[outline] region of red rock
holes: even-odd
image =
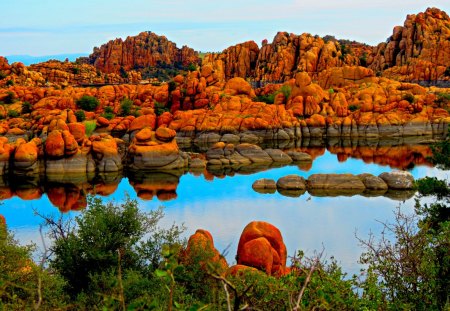
[[[130,133],[131,131],[140,130],[146,127],[153,129],[155,128],[156,119],[155,115],[144,115],[138,117],[132,121],[129,128]]]
[[[47,156],[51,157],[52,158],[60,158],[64,156],[65,152],[65,144],[63,136],[61,131],[57,130],[50,132],[45,143],[45,149]]]
[[[137,67],[144,68],[151,66],[155,66],[159,63],[172,64],[179,62],[186,66],[192,63],[196,64],[199,60],[197,52],[187,47],[177,48],[175,44],[163,36],[159,36],[150,32],[143,32],[138,35],[133,37],[129,37],[124,41],[121,39],[112,40],[98,48],[94,48],[94,53],[89,56],[89,61],[98,69],[103,72],[112,73],[120,73],[121,67],[127,71]]]
[[[84,139],[86,134],[85,127],[86,126],[82,123],[77,122],[75,123],[69,123],[68,125],[70,133],[72,134],[77,142],[77,143],[81,144],[81,143]]]
[[[202,229],[198,229],[188,240],[188,244],[184,253],[184,260],[187,265],[192,264],[199,264],[204,270],[207,263],[211,263],[215,265],[215,268],[219,270],[219,272],[224,272],[229,267],[225,259],[214,246],[213,238],[210,232]]]
[[[265,222],[255,221],[247,225],[244,229],[241,235],[238,246],[237,261],[238,264],[249,266],[265,271],[269,275],[285,275],[287,253],[286,248],[279,230],[271,224]]]
[[[164,142],[168,142],[172,141],[175,137],[176,136],[176,132],[173,130],[169,128],[165,127],[159,127],[156,131],[156,138],[161,141]]]

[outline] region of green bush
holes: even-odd
[[[92,135],[96,128],[96,121],[94,120],[92,121],[86,121],[84,122],[85,128],[85,132],[87,137],[90,137]]]
[[[76,75],[80,73],[80,68],[76,67],[73,67],[72,69],[72,73]]]
[[[5,104],[11,104],[15,102],[16,98],[15,99],[15,95],[14,93],[9,91],[8,93],[7,91],[7,95],[3,100]]]
[[[76,103],[77,107],[83,110],[88,111],[93,111],[99,106],[99,102],[98,99],[92,96],[85,95],[76,101]]]
[[[77,110],[75,113],[76,118],[78,122],[82,122],[86,120],[85,112],[82,110]]]
[[[197,70],[197,66],[193,63],[192,63],[188,65],[187,70],[192,71],[193,71]]]
[[[264,95],[260,95],[256,97],[256,101],[261,102],[263,102],[267,104],[272,104],[274,103],[275,95],[277,94],[273,93],[272,94]]]
[[[32,261],[32,254],[35,249],[33,246],[22,246],[16,241],[11,233],[0,223],[0,310],[26,310],[37,309],[38,305],[42,310],[48,310],[60,308],[67,304],[67,297],[62,290],[64,283],[62,279],[57,275],[50,273]],[[40,291],[42,300],[39,306],[37,297],[38,297]]]
[[[121,101],[120,108],[120,112],[121,116],[127,116],[131,115],[131,111],[134,105],[134,103],[131,99],[127,98],[125,98]]]
[[[114,109],[110,106],[108,106],[104,108],[104,112],[107,113],[114,113]]]
[[[0,71],[0,80],[4,79],[8,76],[7,75],[4,71]]]
[[[156,115],[159,116],[165,112],[167,112],[171,110],[163,104],[165,103],[154,102],[154,110]]]
[[[444,74],[444,76],[449,77],[450,77],[450,66],[448,66],[445,71]]]
[[[278,92],[278,93],[282,93],[287,100],[290,97],[292,89],[291,86],[287,85],[283,85]]]
[[[112,113],[108,113],[106,112],[100,115],[108,120],[110,120],[114,118],[116,116]]]
[[[413,104],[416,100],[413,94],[409,93],[407,93],[403,95],[402,98],[402,99],[407,101],[411,104]]]
[[[129,76],[127,72],[124,68],[124,67],[121,66],[119,70],[120,75],[122,78],[127,79]]]
[[[349,105],[349,107],[348,107],[350,111],[354,112],[355,111],[360,108],[359,107],[358,105]]]
[[[9,79],[11,80],[7,80],[6,82],[6,86],[13,86],[15,84],[13,80]]]
[[[32,112],[32,110],[33,106],[27,101],[26,101],[22,103],[22,111],[21,109],[22,114],[27,114]]]
[[[14,110],[8,110],[8,117],[12,118],[16,118],[19,117],[20,114],[16,111]]]

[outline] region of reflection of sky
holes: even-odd
[[[393,209],[401,203],[384,197],[369,198],[360,196],[348,197],[311,197],[307,193],[298,198],[285,197],[278,194],[259,194],[253,191],[251,186],[254,181],[260,178],[277,178],[290,174],[297,174],[307,177],[314,173],[370,173],[376,175],[386,171],[391,171],[389,167],[365,163],[361,160],[350,159],[342,163],[338,162],[336,156],[327,152],[322,156],[317,158],[308,172],[301,171],[295,166],[278,168],[250,175],[238,175],[210,181],[188,174],[181,177],[177,192],[178,196],[176,200],[161,203],[156,198],[151,201],[139,201],[145,210],[154,209],[161,205],[166,207],[162,226],[169,226],[173,223],[184,223],[188,229],[186,235],[192,234],[197,228],[208,229],[214,237],[217,248],[221,251],[230,246],[227,258],[230,263],[234,262],[239,237],[245,225],[254,220],[262,220],[272,223],[280,229],[284,238],[289,254],[293,255],[295,250],[302,249],[309,254],[324,247],[328,256],[332,255],[340,261],[346,271],[358,273],[359,267],[356,263],[361,251],[355,237],[355,231],[363,238],[371,231],[378,235],[382,227],[378,221],[393,221]],[[38,226],[41,221],[33,215],[33,208],[38,209],[41,214],[59,213],[44,195],[40,200],[24,201],[16,197],[5,201],[0,207],[0,214],[5,215],[9,227],[14,230],[16,237],[23,243],[34,242],[40,244]],[[411,171],[415,178],[427,176],[436,176],[448,179],[448,173],[434,168],[416,166]],[[122,200],[125,191],[133,198],[137,195],[124,177],[115,193],[108,198]],[[402,209],[409,212],[413,210],[414,200],[410,199],[402,205]]]

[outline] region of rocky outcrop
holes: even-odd
[[[263,179],[259,179],[254,182],[253,181],[252,187],[256,192],[263,193],[275,193],[275,192],[277,188],[276,182],[272,179],[268,179],[264,178]]]
[[[394,199],[403,200],[411,198],[415,194],[414,187],[414,179],[409,172],[400,171],[381,173],[379,177],[366,173],[357,175],[349,174],[312,174],[306,181],[303,177],[296,175],[290,175],[282,177],[276,182],[271,179],[259,179],[253,183],[252,188],[259,193],[275,193],[275,189],[282,195],[294,197],[298,197],[307,191],[313,196],[351,196],[355,195],[374,196],[383,195]]]
[[[237,264],[256,268],[265,272],[269,275],[281,276],[291,272],[286,266],[287,251],[280,231],[274,226],[266,222],[259,221],[255,221],[250,223],[244,228],[239,241],[236,259],[237,259]]]
[[[436,8],[428,8],[425,12],[408,15],[403,26],[398,26],[394,27],[392,36],[389,37],[386,43],[381,43],[374,48],[367,60],[369,67],[376,71],[382,72],[383,76],[405,81],[422,80],[441,80],[450,78],[445,72],[450,66],[450,42],[448,39],[450,35],[450,18],[446,13]]]
[[[216,275],[218,273],[220,274],[224,272],[228,269],[228,264],[225,259],[214,246],[213,238],[210,232],[202,229],[198,229],[194,234],[190,236],[187,246],[183,253],[183,261],[185,265],[198,265],[206,270],[211,269],[207,264],[213,264],[213,271]]]
[[[379,175],[379,179],[380,178],[385,181],[389,188],[396,190],[407,190],[414,189],[414,179],[410,172],[404,171],[393,171],[391,172],[385,172]]]
[[[188,157],[179,151],[175,138],[176,132],[166,127],[160,127],[154,132],[149,128],[145,128],[137,132],[133,140],[128,149],[130,168],[138,170],[142,169],[147,170],[165,170],[180,169],[188,166]]]
[[[175,65],[177,63],[186,66],[190,64],[197,64],[199,60],[197,52],[190,48],[183,46],[181,49],[177,48],[176,44],[170,41],[164,36],[159,36],[151,32],[142,32],[136,36],[130,36],[123,40],[120,38],[112,40],[98,48],[94,48],[93,52],[89,57],[89,62],[102,72],[111,73],[119,73],[124,70],[128,71],[136,69],[165,64]]]
[[[224,73],[224,78],[228,80],[235,77],[245,78],[254,76],[257,60],[260,51],[258,45],[253,41],[249,41],[226,48],[223,52],[215,54],[207,54],[202,62],[202,66],[208,66],[211,68],[218,68],[219,71]]]

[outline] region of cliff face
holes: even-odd
[[[433,80],[446,79],[445,72],[450,65],[450,20],[448,15],[444,12],[436,8],[429,8],[425,11],[416,15],[412,14],[407,16],[404,26],[398,26],[394,27],[392,36],[388,38],[387,42],[379,44],[373,51],[368,60],[369,67],[376,71],[384,71],[383,75],[388,77],[406,81],[417,80]]]
[[[89,57],[89,62],[101,71],[108,73],[120,73],[121,69],[128,71],[135,69],[144,68],[150,66],[155,66],[160,63],[170,64],[174,64],[178,63],[186,66],[192,63],[199,63],[198,52],[184,45],[181,49],[177,48],[176,44],[170,41],[164,36],[159,36],[150,32],[143,32],[138,35],[133,37],[129,36],[125,41],[118,39],[112,40],[98,48],[94,48],[94,52]]]
[[[227,80],[236,77],[242,77],[242,78],[254,76],[256,64],[260,50],[257,44],[253,41],[250,41],[232,46],[226,49],[222,53],[216,54],[210,54],[206,55],[202,63],[204,65],[209,65],[213,67],[220,67],[222,72]]]
[[[271,44],[264,40],[260,49],[253,41],[247,42],[230,47],[219,54],[210,54],[205,57],[203,64],[221,68],[227,80],[234,77],[251,78],[256,80],[275,81],[283,82],[293,78],[297,72],[307,72],[314,80],[323,71],[334,67],[355,66],[365,66],[386,77],[403,81],[426,80],[448,80],[450,64],[450,19],[446,13],[436,8],[429,8],[425,12],[414,15],[408,15],[403,26],[396,26],[387,42],[381,43],[375,47],[345,40],[337,40],[332,37],[327,36],[323,38],[304,33],[300,35],[284,32],[278,32]]]

